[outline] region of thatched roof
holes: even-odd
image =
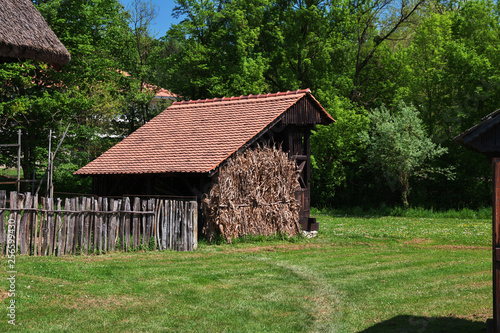
[[[70,54],[48,25],[30,0],[0,0],[0,56],[2,60],[25,59],[30,59],[50,63],[54,65],[62,65],[70,62]]]

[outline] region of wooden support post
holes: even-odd
[[[193,233],[194,239],[193,250],[195,250],[197,249],[198,239],[198,205],[197,201],[193,201],[195,202],[192,202],[193,208],[193,229],[194,227]]]
[[[140,218],[141,218],[140,214],[138,214],[134,213],[132,221],[132,234],[133,248],[134,250],[138,248],[139,244],[140,223]],[[140,211],[140,199],[136,197],[135,199],[134,197],[133,211],[136,212]]]
[[[47,172],[46,170],[47,176],[47,187],[46,196],[50,196],[51,191],[50,186],[51,182],[50,177],[51,171],[50,173],[51,165],[51,145],[52,131],[50,128],[49,133],[49,140],[48,155]]]
[[[73,255],[77,254],[76,253],[78,240],[78,225],[79,217],[77,213],[72,213],[71,216],[71,233],[68,233],[68,234],[70,238],[70,243],[69,243],[71,246],[70,250]],[[78,198],[72,198],[71,201],[71,210],[76,211],[77,211],[79,207],[79,203]]]
[[[108,251],[108,214],[106,213],[108,210],[108,200],[107,198],[103,198],[102,203],[102,211],[105,213],[103,215],[102,234],[102,251],[106,252],[107,251]]]
[[[131,213],[125,213],[125,215],[123,225],[124,232],[123,233],[123,240],[124,250],[126,251],[130,251],[130,227]],[[125,200],[124,206],[124,210],[129,212],[131,209],[130,197],[126,197]]]
[[[17,192],[19,193],[21,189],[20,188],[20,180],[21,156],[21,129],[19,129],[18,132],[18,147],[17,166],[17,179],[16,183],[17,187]]]
[[[36,255],[40,255],[40,252],[38,248],[38,244],[40,243],[40,239],[39,232],[40,234],[39,219],[39,212],[38,210],[34,212],[34,236],[33,249],[33,253],[36,257]],[[38,209],[38,195],[34,193],[33,206]]]
[[[493,237],[493,246],[492,250],[493,254],[493,310],[494,332],[499,333],[500,331],[500,254],[500,158],[494,158],[493,161],[493,204],[493,226],[492,231]]]
[[[86,255],[88,253],[90,245],[90,239],[91,239],[90,235],[91,221],[90,223],[91,215],[88,211],[92,210],[91,202],[91,198],[82,198],[85,203],[86,210],[84,216],[83,238],[83,249]]]
[[[96,253],[98,254],[102,253],[102,237],[103,219],[103,215],[102,213],[98,213],[96,218],[95,235],[95,245]],[[95,211],[100,212],[102,208],[102,198],[98,198],[95,202]]]
[[[109,251],[115,251],[116,240],[117,234],[118,229],[117,229],[119,221],[118,221],[120,205],[121,205],[121,200],[115,199],[111,199],[110,202],[110,209],[113,213],[111,215],[109,225]]]
[[[69,215],[68,213],[64,213],[63,215],[61,228],[61,232],[59,235],[58,246],[58,250],[57,255],[60,256],[66,254],[65,247],[66,249],[66,235],[68,231],[68,225]],[[70,206],[70,202],[69,198],[66,198],[65,201],[64,206],[65,210],[68,210]],[[61,203],[62,202],[58,201],[58,210],[59,208]]]
[[[48,221],[47,206],[47,198],[43,197],[45,198],[41,198],[42,202],[42,216],[40,222],[40,247],[39,249],[42,256],[48,255],[46,254],[48,242],[47,240],[48,236],[47,219]]]
[[[29,209],[32,208],[32,200],[31,193],[25,193],[25,201],[24,208],[28,209],[28,211],[25,211],[21,218],[19,234],[20,236],[20,254],[29,254],[29,234],[28,230],[29,230],[30,215]]]
[[[54,237],[55,232],[54,227],[54,201],[52,197],[48,197],[50,198],[47,198],[47,232],[47,255],[52,255],[53,253]]]
[[[144,248],[146,239],[145,240],[146,234],[146,230],[147,216],[146,214],[142,214],[141,222],[141,226],[139,232],[140,233],[142,233],[142,238],[141,243],[143,248]],[[142,207],[142,211],[145,212],[148,210],[148,204],[147,200],[142,200],[141,207]]]
[[[4,190],[0,190],[0,255],[3,255],[5,250],[6,241],[5,224],[5,215],[4,215],[6,204],[6,191]]]
[[[30,250],[32,255],[36,255],[37,251],[37,246],[38,218],[38,213],[39,215],[38,206],[38,195],[34,194],[36,195],[33,195],[32,203],[32,207],[37,210],[33,211],[31,215],[32,222],[31,223],[31,237]]]
[[[145,244],[148,249],[149,249],[150,242],[150,238],[151,238],[153,233],[152,230],[153,226],[154,228],[154,223],[155,215],[153,214],[148,214],[147,217],[147,221],[145,237]],[[149,199],[148,202],[148,211],[154,211],[155,205],[155,199]]]

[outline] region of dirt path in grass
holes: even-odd
[[[305,266],[298,265],[285,261],[275,261],[270,258],[263,257],[259,259],[275,265],[286,270],[304,280],[304,285],[311,289],[311,294],[306,298],[314,304],[308,310],[312,317],[315,318],[314,324],[310,327],[309,332],[341,332],[345,331],[342,321],[341,302],[341,297],[338,293],[319,272],[312,270]]]

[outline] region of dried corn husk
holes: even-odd
[[[290,235],[295,235],[300,232],[299,217],[299,204],[295,198],[295,192],[300,185],[297,180],[297,168],[295,162],[290,160],[280,147],[274,147],[263,146],[237,154],[228,160],[226,165],[220,168],[217,178],[208,195],[201,201],[205,218],[205,224],[202,231],[210,242],[217,234],[221,234],[230,244],[232,239],[247,235],[270,235],[278,233]]]

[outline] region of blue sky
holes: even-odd
[[[152,31],[155,33],[157,38],[163,37],[166,33],[166,31],[170,28],[171,24],[175,24],[180,22],[182,18],[176,19],[172,17],[172,10],[176,5],[173,0],[151,0],[158,5],[159,9],[158,17],[156,18],[155,23],[152,27]],[[127,9],[132,1],[133,0],[119,0]]]

